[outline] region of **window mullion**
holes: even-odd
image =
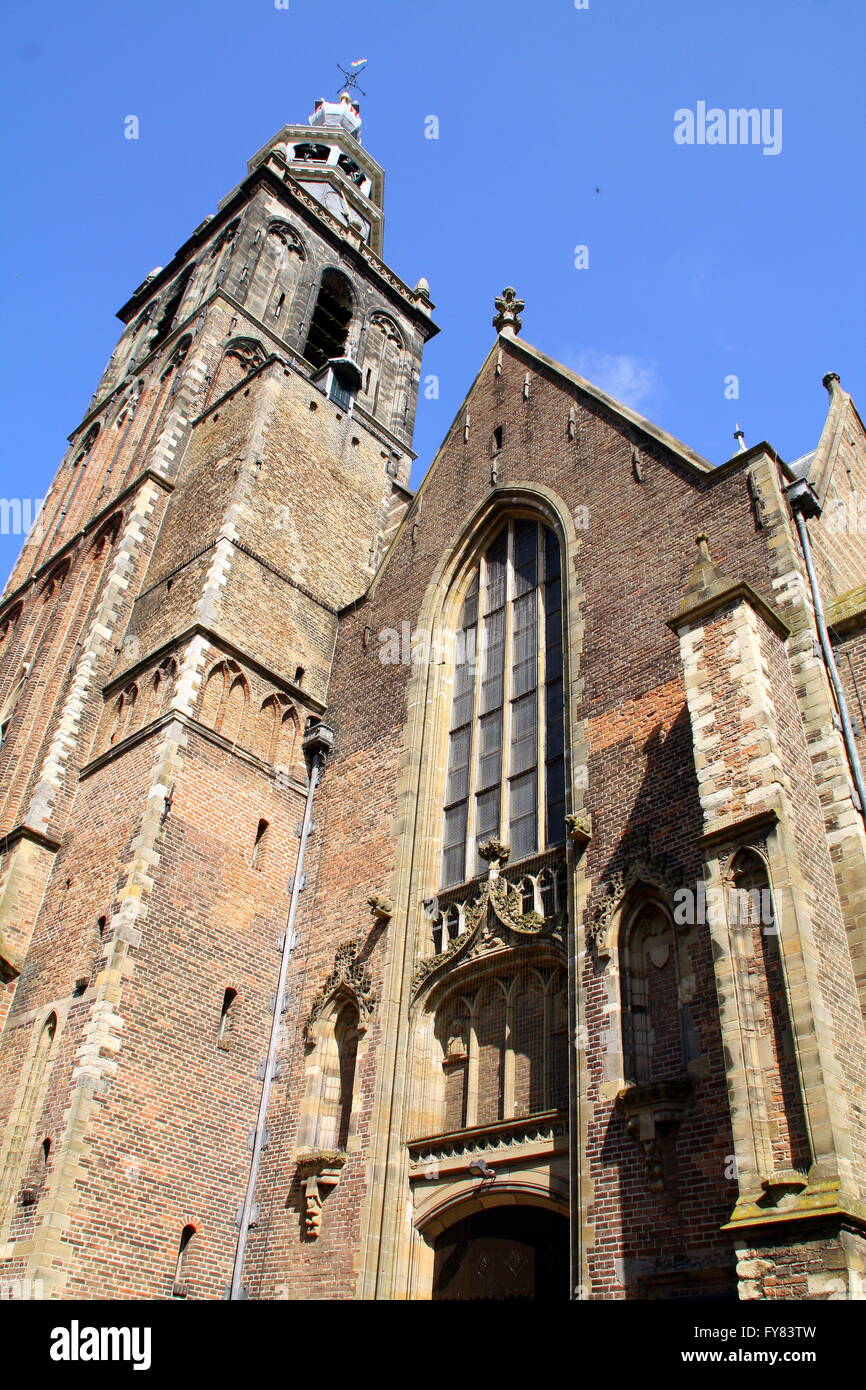
[[[500,791],[500,828],[499,837],[502,842],[510,845],[509,830],[510,798],[511,721],[513,611],[514,585],[514,523],[509,521],[506,569],[506,579],[503,633],[503,674]]]
[[[539,523],[537,534],[536,605],[536,700],[537,816],[537,849],[541,850],[547,845],[546,802],[546,685],[546,625],[544,527]]]
[[[468,795],[466,827],[466,840],[464,846],[464,881],[475,873],[475,858],[476,792],[477,787],[481,744],[479,728],[481,686],[488,639],[483,611],[486,580],[486,559],[482,555],[478,567],[478,603],[475,628],[475,667],[473,681],[473,695],[470,728]],[[468,852],[471,845],[471,858]]]

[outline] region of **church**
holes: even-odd
[[[250,160],[245,177],[119,310],[124,329],[0,601],[0,1279],[63,1300],[853,1300],[866,1298],[866,791],[866,534],[856,501],[866,493],[866,430],[838,375],[826,375],[826,422],[790,463],[764,441],[713,463],[526,341],[515,288],[495,299],[490,349],[418,491],[408,488],[423,348],[437,331],[428,282],[406,285],[383,258],[383,170],[362,144],[360,111],[349,91],[281,130]]]

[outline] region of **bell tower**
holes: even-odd
[[[349,94],[317,102],[307,125],[286,126],[251,159],[246,175],[166,263],[150,273],[119,312],[125,329],[71,443],[0,604],[0,1027],[0,1271],[44,1280],[47,1296],[223,1297],[230,1275],[279,959],[308,784],[302,743],[305,727],[326,715],[338,613],[365,593],[408,503],[415,407],[423,346],[435,331],[426,280],[411,288],[383,262],[383,172],[360,144],[360,112]],[[134,1240],[143,1209],[154,1213],[147,1242]],[[196,1235],[207,1228],[207,1257],[196,1264]],[[205,1164],[192,1134],[208,1134]]]

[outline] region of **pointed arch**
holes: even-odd
[[[212,404],[262,365],[267,355],[263,346],[257,339],[242,337],[234,339],[227,344],[208,395],[207,405]]]
[[[623,1012],[624,1026],[623,1047],[626,1077],[637,1085],[682,1077],[686,1068],[681,1009],[679,952],[675,927],[670,913],[657,897],[638,890],[633,896],[622,940],[621,974],[624,986]]]
[[[43,601],[47,602],[60,591],[71,569],[71,561],[67,558],[59,563],[51,572],[42,585],[41,593]]]
[[[294,766],[301,728],[298,712],[290,698],[284,692],[276,692],[264,699],[260,707],[255,740],[255,750],[264,761],[286,770]]]
[[[235,743],[239,742],[245,725],[249,691],[248,683],[238,663],[232,659],[222,659],[213,666],[207,676],[198,715],[201,722],[210,725],[214,730]]]
[[[257,290],[264,308],[265,318],[268,323],[276,322],[277,331],[285,338],[293,319],[294,298],[307,256],[305,244],[296,229],[285,221],[275,220],[269,224],[263,242],[256,273]]]
[[[308,1049],[306,1094],[302,1103],[298,1140],[303,1149],[344,1152],[356,1147],[360,1101],[356,1083],[358,1067],[366,1041],[367,1024],[374,1003],[366,968],[358,961],[355,943],[347,942],[336,952],[334,968],[313,1005],[304,1028],[304,1039]]]
[[[101,559],[105,553],[114,546],[123,522],[123,512],[119,511],[112,514],[100,527],[91,544],[89,555],[92,560]]]
[[[491,836],[508,845],[515,861],[565,840],[563,637],[560,546],[555,533],[536,518],[518,514],[503,517],[492,539],[468,568],[462,587],[463,602],[452,653],[453,688],[449,726],[444,812],[441,884],[446,888],[481,872],[478,847]]]
[[[27,1165],[35,1128],[43,1107],[56,1034],[58,1029],[58,1014],[52,1009],[40,1023],[34,1024],[32,1049],[23,1069],[7,1132],[6,1152],[0,1155],[0,1232],[4,1230],[13,1215],[23,1175]]]
[[[99,421],[90,426],[84,437],[73,458],[73,464],[78,465],[83,464],[94,448],[97,439],[100,433],[101,427]]]
[[[370,412],[390,425],[398,406],[398,391],[404,384],[404,362],[406,354],[404,338],[395,320],[383,312],[374,312],[370,318],[366,330],[363,369],[363,403]]]
[[[116,699],[114,718],[109,740],[110,746],[119,742],[131,732],[133,723],[136,717],[136,708],[139,696],[139,688],[137,682],[131,682]]]
[[[224,701],[230,665],[225,661],[219,661],[213,665],[207,674],[199,706],[198,715],[200,722],[216,729]]]
[[[234,744],[241,742],[245,729],[249,692],[248,682],[242,674],[237,674],[229,681],[224,707],[219,721],[218,730],[224,737]]]
[[[327,267],[323,271],[303,353],[305,359],[319,370],[327,361],[348,355],[349,335],[355,311],[355,295],[349,278],[341,271],[334,267]]]
[[[738,962],[737,976],[741,1003],[741,1022],[753,1108],[753,1127],[758,1168],[762,1176],[791,1170],[808,1171],[812,1158],[810,1137],[797,1061],[790,1002],[775,906],[767,859],[755,846],[740,847],[727,863],[724,874],[727,919]]]

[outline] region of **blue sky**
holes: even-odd
[[[717,463],[732,454],[737,420],[751,444],[765,437],[789,460],[814,447],[825,410],[823,372],[835,369],[863,409],[866,396],[863,252],[866,4],[857,0],[592,0],[580,11],[572,0],[367,0],[288,0],[148,0],[145,5],[46,0],[7,12],[2,130],[6,208],[2,222],[4,443],[0,497],[42,496],[119,334],[114,313],[153,266],[164,263],[244,173],[247,159],[285,122],[306,121],[316,96],[337,94],[340,64],[366,56],[363,142],[386,169],[385,258],[409,284],[427,275],[442,331],[428,349],[424,370],[440,377],[440,399],[419,402],[414,483],[419,481],[492,340],[492,298],[508,283],[526,300],[523,336],[547,353],[586,374]],[[781,109],[782,150],[766,156],[759,145],[678,145],[674,112],[706,106]],[[22,538],[0,535],[0,573],[6,578]],[[124,117],[140,120],[139,140],[124,140]],[[589,268],[575,268],[576,246],[588,246]],[[739,378],[739,400],[726,399],[725,380]],[[439,139],[424,138],[430,115],[438,118]]]

